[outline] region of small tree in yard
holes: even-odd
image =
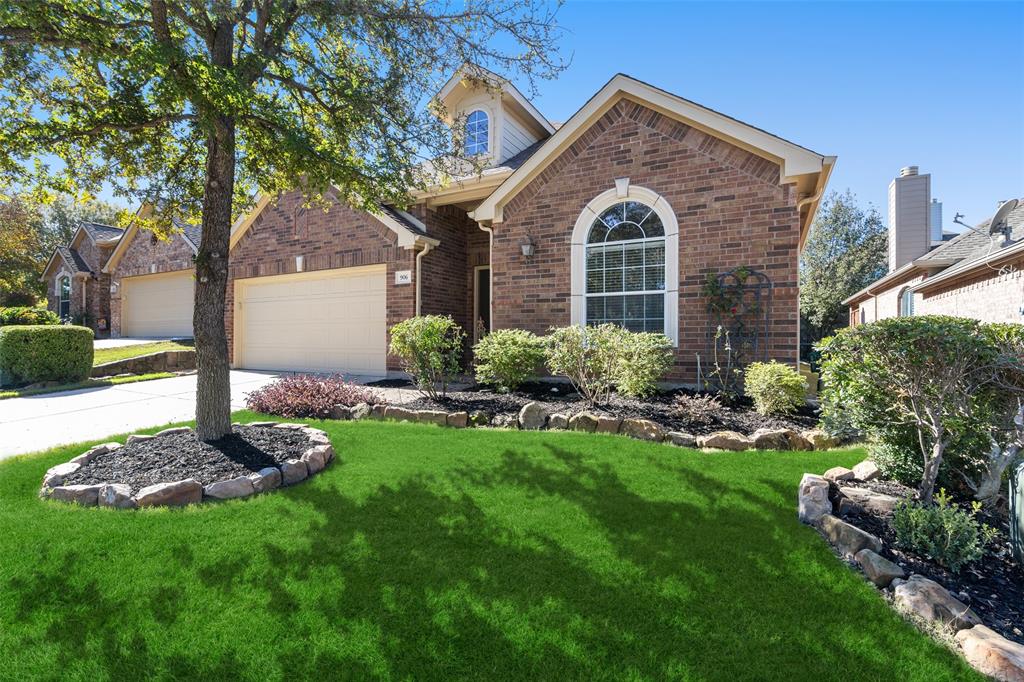
[[[535,77],[551,77],[562,67],[550,58],[555,36],[553,11],[539,0],[471,0],[455,4],[388,0],[152,0],[145,2],[113,2],[105,0],[0,0],[0,192],[28,186],[36,193],[94,194],[106,185],[126,200],[148,202],[156,211],[138,225],[167,233],[173,217],[203,224],[196,262],[194,329],[198,365],[196,431],[200,438],[211,441],[230,433],[230,393],[224,312],[231,222],[249,206],[256,190],[272,195],[299,187],[312,204],[339,202],[358,208],[376,207],[378,201],[405,204],[409,192],[466,165],[454,152],[452,135],[422,101],[465,61],[526,78],[532,86]],[[432,176],[416,171],[423,157],[434,157]],[[487,82],[488,72],[470,66],[471,74]]]
[[[930,504],[947,446],[976,420],[978,408],[976,394],[990,386],[999,354],[986,339],[977,321],[940,315],[891,319],[847,329],[822,343],[823,410],[827,413],[840,413],[855,426],[869,433],[895,427],[910,427],[916,432],[923,472],[918,492],[922,502]]]
[[[459,372],[465,334],[450,316],[427,315],[410,318],[399,323],[391,328],[390,352],[401,360],[403,367],[413,378],[420,391],[432,399],[436,400],[446,395],[448,386]]]

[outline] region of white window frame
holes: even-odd
[[[490,153],[491,149],[492,116],[490,112],[484,108],[480,107],[475,107],[466,116],[466,141],[464,147],[464,153],[469,157],[485,155]],[[483,143],[484,149],[471,152],[469,148],[469,133],[468,128],[469,124],[469,120],[475,113],[480,113],[485,117],[486,127],[486,135]]]
[[[675,214],[668,202],[659,194],[645,187],[628,184],[628,179],[618,179],[615,187],[600,194],[589,202],[576,221],[571,237],[571,324],[586,325],[586,253],[587,239],[593,222],[607,209],[616,204],[628,201],[634,201],[647,205],[659,216],[665,232],[665,291],[647,292],[664,294],[664,333],[677,348],[679,341],[679,228]]]
[[[900,291],[898,301],[898,317],[910,317],[914,316],[914,294],[912,288],[908,286]],[[905,303],[909,303],[909,305],[905,305]]]
[[[57,280],[57,295],[58,309],[57,313],[62,319],[66,317],[70,319],[72,307],[71,305],[73,294],[73,280],[71,276],[65,272],[61,272]],[[64,297],[63,284],[64,280],[68,281],[67,308],[67,315],[62,315],[62,308],[65,301]]]

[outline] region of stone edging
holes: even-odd
[[[754,449],[787,450],[826,450],[837,446],[838,442],[820,428],[799,432],[789,429],[761,429],[748,436],[734,431],[720,431],[704,436],[669,430],[655,421],[639,418],[622,418],[583,412],[573,415],[550,412],[542,403],[532,402],[523,406],[517,418],[506,423],[495,423],[489,413],[482,411],[449,413],[442,410],[416,410],[400,406],[359,404],[352,407],[338,405],[333,408],[330,418],[344,420],[378,419],[427,423],[457,428],[494,426],[534,430],[567,430],[594,433],[619,434],[646,441],[667,443],[682,447],[742,451]]]
[[[299,458],[287,460],[278,467],[272,466],[251,474],[214,482],[205,486],[193,478],[176,481],[163,482],[144,487],[133,496],[127,484],[113,482],[64,485],[64,480],[94,458],[123,447],[120,443],[114,442],[98,445],[65,463],[50,468],[44,476],[39,497],[82,505],[128,509],[161,506],[182,506],[210,501],[245,497],[300,482],[324,469],[336,456],[326,432],[303,424],[271,422],[254,422],[247,424],[235,424],[243,427],[270,427],[303,431],[309,441],[309,446]],[[130,435],[126,444],[192,431],[187,427],[177,427],[164,430],[152,435]]]
[[[866,481],[879,477],[880,472],[873,462],[863,461],[851,470],[839,467],[828,470],[823,476],[807,473],[802,476],[798,491],[798,517],[802,522],[814,526],[849,561],[856,563],[870,582],[887,594],[897,609],[933,626],[953,631],[961,652],[967,662],[979,672],[1005,682],[1024,682],[1024,646],[1007,639],[983,624],[977,614],[940,584],[918,574],[907,575],[900,566],[882,556],[883,543],[880,539],[837,517],[851,504],[890,514],[898,500],[894,497],[859,488],[840,486],[841,497],[835,509],[829,498],[830,482],[840,483],[854,478]]]

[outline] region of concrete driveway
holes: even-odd
[[[148,427],[194,419],[196,378],[192,375],[122,385],[4,400],[0,401],[0,459],[65,444],[95,439]],[[275,374],[240,370],[231,372],[231,397],[233,410],[244,408],[245,394],[262,386],[275,378]]]

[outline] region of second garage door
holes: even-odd
[[[131,337],[193,337],[194,278],[192,270],[124,278],[120,284],[122,308],[121,335]]]
[[[334,372],[364,376],[383,376],[386,372],[386,266],[380,265],[259,278],[236,280],[236,365],[243,368],[290,371]]]

